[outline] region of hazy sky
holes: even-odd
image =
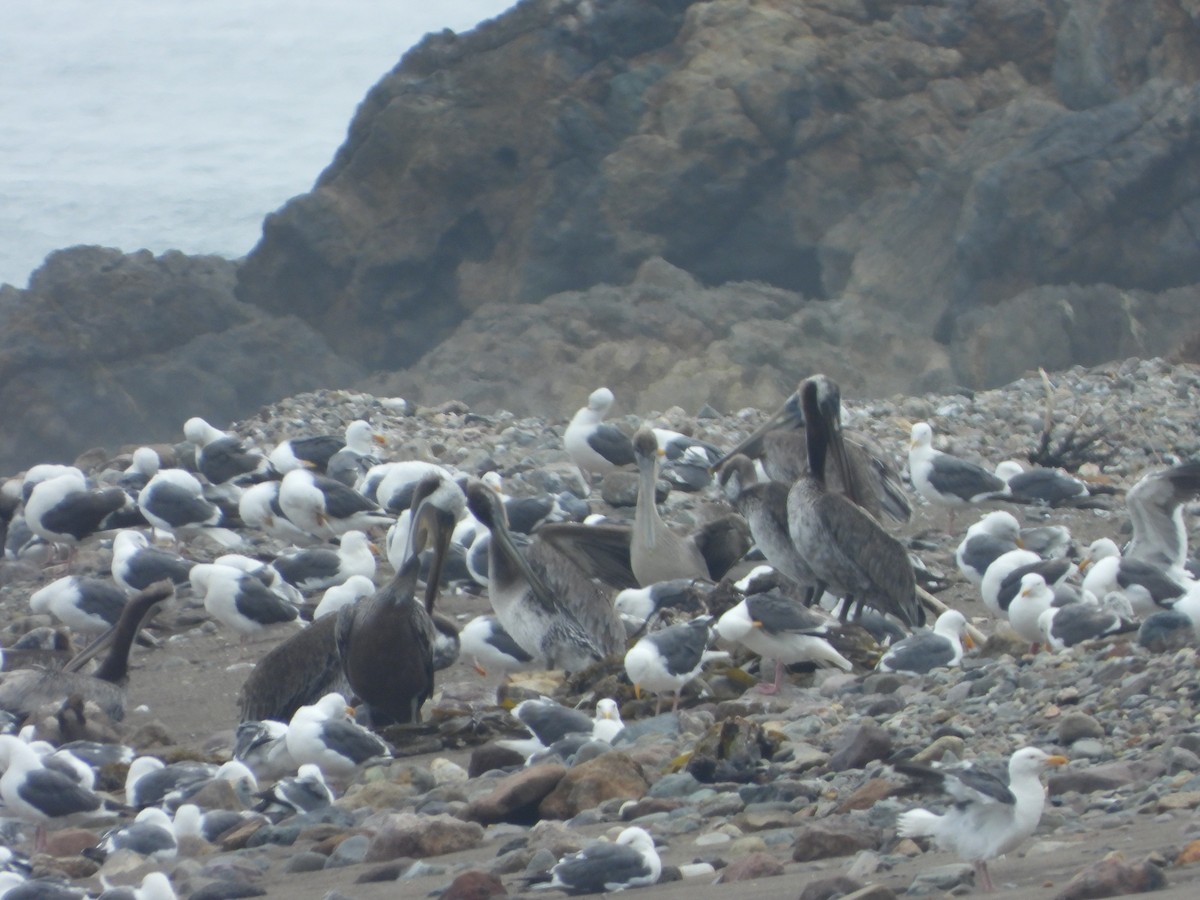
[[[5,4],[0,40],[0,109],[5,117],[0,142],[0,280],[21,285],[49,251],[83,242],[159,252],[170,248],[235,256],[248,252],[258,236],[263,216],[310,187],[343,140],[357,103],[423,34],[448,28],[461,32],[512,7],[514,0],[180,0],[33,0]]]

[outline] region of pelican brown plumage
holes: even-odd
[[[634,453],[639,475],[639,485],[633,526],[617,524],[581,525],[573,523],[557,523],[540,527],[537,533],[586,572],[617,588],[645,587],[655,583],[677,579],[700,579],[718,581],[750,550],[749,529],[741,516],[734,514],[722,516],[683,536],[675,533],[662,518],[656,506],[656,487],[659,458],[662,454],[654,430],[644,425],[633,436]]]
[[[826,489],[826,460],[830,454],[845,480],[849,465],[840,427],[840,393],[837,384],[825,375],[813,375],[802,383],[799,392],[805,418],[810,473],[793,484],[788,497],[788,523],[792,540],[819,580],[845,601],[843,610],[849,609],[851,599],[892,614],[911,628],[924,624],[924,612],[917,598],[914,571],[903,544],[886,532],[872,516],[845,496]]]
[[[113,722],[124,718],[129,655],[135,638],[144,620],[156,606],[174,595],[174,585],[169,581],[161,581],[152,585],[128,601],[117,623],[62,669],[46,668],[17,669],[0,674],[0,708],[24,716],[29,716],[45,704],[58,704],[77,694],[85,702],[94,702]],[[83,664],[106,648],[108,652],[100,666],[92,675],[77,671]]]
[[[846,452],[846,473],[837,470],[828,474],[827,482],[830,492],[844,494],[878,519],[883,514],[900,523],[909,521],[912,513],[900,476],[883,451],[865,434],[841,432]],[[790,485],[810,472],[806,430],[807,421],[800,396],[804,385],[803,381],[778,410],[739,444],[712,465],[714,471],[720,470],[734,455],[741,454],[752,459],[760,459],[769,479]]]
[[[515,545],[508,529],[500,496],[480,481],[473,479],[465,487],[469,511],[492,533],[488,553],[489,597],[498,620],[525,652],[545,659],[548,665],[577,671],[624,648],[624,632],[609,595],[590,581],[569,559],[536,541],[526,557]]]
[[[810,605],[814,599],[819,580],[792,540],[788,522],[788,494],[791,486],[778,481],[759,482],[754,465],[750,458],[742,454],[734,454],[725,461],[719,474],[719,482],[725,496],[746,520],[755,544],[772,567],[804,588],[808,594],[807,601]]]
[[[437,636],[432,614],[444,552],[465,499],[455,484],[435,474],[424,477],[413,494],[408,553],[391,581],[372,595],[338,612],[335,636],[342,665],[351,688],[367,707],[371,724],[376,727],[420,721],[420,707],[432,695],[434,686],[433,647]],[[428,542],[433,544],[435,556],[427,582],[424,604],[416,597],[421,565],[420,554]]]

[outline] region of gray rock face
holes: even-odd
[[[99,247],[79,247],[53,254],[32,276],[28,290],[0,287],[0,422],[0,470],[6,471],[49,459],[69,461],[88,447],[121,442],[134,433],[149,441],[179,438],[183,421],[194,413],[220,423],[281,396],[302,381],[312,387],[346,385],[362,374],[355,365],[335,356],[310,326],[290,316],[273,317],[234,298],[235,264],[216,257],[189,257],[175,252],[156,257],[145,251],[127,255]]]
[[[611,384],[628,410],[773,405],[812,371],[827,371],[851,397],[995,386],[1040,366],[1056,369],[1132,356],[1200,356],[1200,260],[1194,236],[1200,210],[1194,148],[1200,131],[1200,44],[1195,3],[1013,0],[777,4],[759,0],[701,3],[681,0],[528,1],[469,33],[430,35],[373,88],[358,109],[345,142],[314,188],[267,218],[260,243],[242,263],[78,249],[51,258],[29,290],[0,292],[0,411],[9,427],[0,439],[0,462],[13,466],[129,433],[168,437],[188,413],[224,420],[285,394],[383,372],[364,387],[432,404],[450,399],[523,413],[566,412],[598,384]]]
[[[397,383],[422,400],[465,396],[523,411],[557,400],[546,358],[580,366],[580,381],[606,383],[618,371],[643,403],[672,389],[718,403],[780,389],[819,367],[868,392],[997,384],[1051,358],[1057,366],[1173,351],[1198,326],[1191,147],[1198,123],[1196,23],[1179,5],[1162,0],[1131,8],[1114,0],[952,2],[776,5],[752,0],[715,4],[662,0],[652,3],[529,3],[466,35],[431,35],[376,87],[359,110],[345,145],[315,188],[267,220],[262,241],[239,273],[239,297],[275,312],[292,312],[328,331],[334,344],[385,368],[406,368],[444,340],[438,353]],[[649,296],[638,268],[658,257],[699,282]],[[715,304],[729,314],[717,323],[705,311]],[[648,327],[632,342],[626,332],[634,322]]]

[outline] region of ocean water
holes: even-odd
[[[354,110],[367,91],[426,33],[447,28],[462,32],[510,7],[513,0],[215,0],[26,0],[5,4],[0,49],[0,279],[22,288],[49,251],[78,244],[98,244],[130,251],[145,248],[157,253],[170,249],[240,258],[259,240],[263,216],[310,187],[343,140]]]

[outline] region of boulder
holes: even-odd
[[[640,765],[623,752],[612,751],[569,769],[555,787],[537,806],[542,817],[556,819],[568,819],[585,810],[594,808],[604,801],[615,798],[637,801],[648,792],[650,785]]]

